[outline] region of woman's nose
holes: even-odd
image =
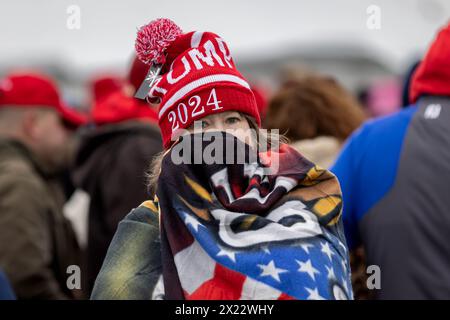
[[[223,122],[219,120],[216,120],[215,122],[214,120],[213,127],[216,130],[222,131],[226,128]]]

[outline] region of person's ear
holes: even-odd
[[[37,113],[32,110],[27,110],[24,115],[23,117],[22,126],[24,134],[29,138],[33,140],[35,140],[39,135],[40,128],[39,127],[39,118]]]

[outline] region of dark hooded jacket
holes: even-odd
[[[89,194],[90,198],[88,225],[88,241],[87,252],[88,286],[91,290],[119,222],[124,218],[126,214],[138,204],[152,197],[151,191],[147,190],[145,176],[153,157],[162,150],[162,143],[158,128],[149,122],[132,120],[120,123],[105,125],[88,131],[82,136],[80,145],[77,153],[73,177],[76,186]]]

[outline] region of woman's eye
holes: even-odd
[[[235,124],[239,122],[240,122],[240,118],[236,117],[231,117],[226,119],[226,123],[232,125],[230,124]]]
[[[208,123],[206,121],[202,121],[201,126],[202,124],[202,129],[206,129],[208,127]]]

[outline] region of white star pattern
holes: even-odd
[[[197,233],[198,231],[198,229],[201,224],[193,217],[188,214],[185,214],[185,216],[184,221],[186,225],[190,224],[194,229]]]
[[[331,262],[332,260],[332,258],[331,258],[334,253],[331,250],[328,242],[324,242],[326,243],[321,243],[321,252],[327,255],[330,260]]]
[[[227,257],[235,263],[236,261],[236,253],[230,250],[224,248],[220,246],[219,245],[220,250],[217,254],[217,256],[225,256]]]
[[[261,248],[265,253],[270,254],[271,254],[270,250],[268,249],[268,245],[263,245],[265,246],[261,246]]]
[[[202,219],[189,211],[181,210],[180,215],[181,219],[191,232],[195,239],[201,236],[202,241],[207,236],[212,239],[209,244],[202,242],[201,246],[209,257],[213,265],[222,263],[224,267],[238,268],[244,276],[257,280],[266,285],[272,284],[277,291],[288,293],[291,297],[313,300],[322,300],[336,298],[351,298],[352,293],[349,270],[348,260],[341,258],[343,254],[342,245],[336,237],[322,238],[299,239],[292,243],[284,243],[274,246],[261,237],[257,250],[253,248],[249,251],[237,249],[228,242],[224,240],[228,245],[218,242],[216,238],[211,236],[209,226],[202,223]],[[193,275],[198,272],[198,266],[193,265],[192,270]],[[253,292],[260,294],[261,289],[253,290]],[[296,281],[290,281],[291,277]]]
[[[347,272],[347,268],[346,261],[345,259],[342,259],[341,262],[342,267],[345,274]]]
[[[345,292],[344,288],[343,288],[337,284],[335,284],[332,289],[335,300],[348,300],[347,294]]]
[[[344,252],[347,253],[347,247],[340,241],[338,241],[339,245],[343,248]]]
[[[299,267],[298,271],[300,272],[304,272],[307,273],[315,282],[315,274],[320,274],[320,272],[312,266],[311,260],[309,259],[305,262],[304,262],[296,260],[297,264],[298,262]]]
[[[303,243],[299,246],[308,254],[309,254],[309,248],[315,247],[311,244],[305,243]]]
[[[312,289],[305,287],[305,288],[309,295],[308,294],[307,300],[325,300],[319,293],[317,288],[313,289]]]
[[[274,262],[272,259],[267,265],[259,264],[258,265],[258,266],[262,271],[260,275],[260,277],[267,276],[269,276],[279,282],[281,281],[279,275],[279,274],[284,273],[289,271],[284,269],[278,268],[276,267]]]
[[[343,276],[342,281],[343,287],[344,287],[347,293],[352,291],[350,289],[350,287],[349,289],[348,283]]]
[[[336,279],[336,274],[335,276],[334,270],[332,266],[328,267],[329,266],[325,266],[327,270],[327,277],[330,279]]]

